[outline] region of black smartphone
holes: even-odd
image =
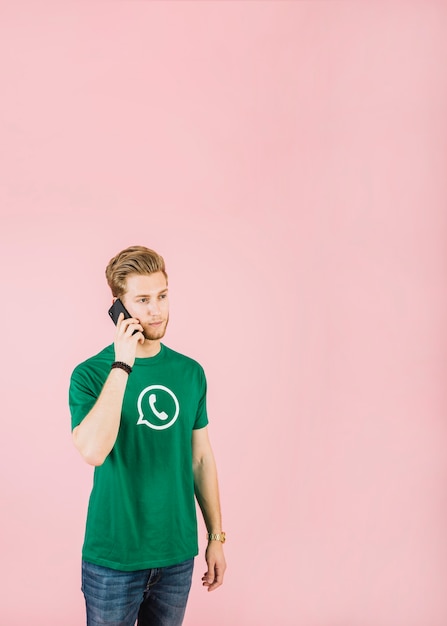
[[[122,303],[120,299],[117,299],[110,308],[108,312],[112,320],[116,325],[118,321],[118,318],[121,313],[124,313],[124,319],[130,318],[131,316],[127,310]]]
[[[117,324],[120,313],[124,313],[124,319],[130,318],[132,317],[122,303],[120,299],[117,299],[113,304],[108,311],[109,315],[115,324]],[[133,335],[136,333],[142,331],[134,330]]]

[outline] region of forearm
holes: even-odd
[[[218,533],[222,532],[222,521],[218,482],[216,465],[213,454],[209,453],[208,455],[193,464],[193,468],[195,489],[195,494],[201,510],[208,533]]]
[[[128,374],[121,369],[114,368],[110,373],[94,406],[81,423],[73,432],[74,444],[86,462],[92,465],[97,466],[102,464],[114,446],[119,430],[123,400],[128,378]]]
[[[195,459],[193,463],[195,490],[196,497],[202,512],[206,527],[209,533],[218,534],[222,533],[222,525],[221,512],[216,465],[210,445],[205,445]],[[209,540],[205,554],[207,569],[202,578],[202,584],[210,591],[217,589],[223,582],[226,565],[222,542],[215,540]],[[206,435],[201,442],[207,441]]]

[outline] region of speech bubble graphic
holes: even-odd
[[[151,385],[142,390],[137,401],[137,405],[139,417],[137,425],[143,424],[155,430],[163,430],[172,426],[177,419],[179,412],[179,403],[177,398],[173,392],[168,388],[162,385]]]

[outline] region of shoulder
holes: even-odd
[[[193,404],[195,412],[195,417],[193,430],[204,428],[208,423],[206,403],[208,386],[206,376],[203,368],[199,362],[192,358],[167,348],[166,349],[167,357],[166,361],[169,365],[169,369],[176,378],[176,382],[180,385],[186,395]]]
[[[77,365],[72,372],[72,378],[81,377],[90,373],[105,371],[109,370],[114,357],[114,352],[113,345],[109,345],[98,353],[88,358]]]
[[[169,370],[176,379],[181,381],[187,388],[189,393],[197,393],[202,398],[206,397],[207,387],[207,379],[202,365],[196,360],[190,357],[175,351],[163,345],[165,356],[165,363],[168,364]]]
[[[170,360],[173,363],[175,363],[183,367],[199,372],[204,375],[204,371],[202,365],[196,360],[172,349],[163,344],[163,349],[165,353],[166,358]]]

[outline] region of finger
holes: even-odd
[[[214,576],[212,573],[212,571],[210,567],[204,574],[202,578],[202,582],[203,586],[207,586],[208,588],[214,581]]]
[[[130,324],[127,328],[124,334],[127,336],[132,336],[138,332],[138,333],[142,334],[143,330],[143,328],[140,324],[134,323],[136,324]]]
[[[204,574],[202,578],[202,581],[205,583],[210,584],[213,582],[214,578],[214,576],[212,575],[210,570],[207,570]]]
[[[203,586],[207,586],[211,590],[222,584],[223,580],[223,572],[220,571],[217,565],[209,568],[207,572],[204,573],[202,580]]]
[[[128,318],[123,322],[122,326],[123,330],[123,334],[124,334],[128,336],[132,336],[135,331],[143,332],[143,328],[142,326],[137,319],[132,318]]]
[[[121,312],[118,318],[118,322],[123,328],[127,328],[128,325],[132,323],[139,323],[139,321],[137,318],[129,317],[124,318],[124,313]]]
[[[121,326],[123,329],[127,329],[130,324],[138,324],[139,322],[139,320],[135,318],[126,318],[121,321]]]
[[[215,571],[215,575],[214,580],[210,586],[209,585],[208,590],[209,592],[214,590],[221,586],[223,583],[223,576],[224,572],[222,571],[216,566]]]
[[[123,328],[124,314],[122,313],[120,313],[117,319],[116,325],[116,329],[115,336],[118,338],[123,332]]]

